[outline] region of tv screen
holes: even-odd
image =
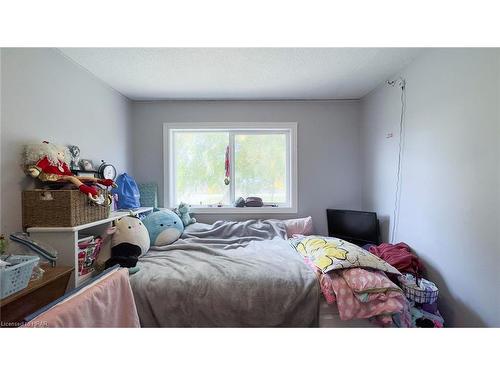
[[[329,236],[339,238],[353,243],[362,246],[369,243],[379,245],[379,225],[376,213],[374,212],[370,212],[346,210],[327,209],[327,216]]]

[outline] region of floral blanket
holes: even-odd
[[[355,282],[372,277],[374,281],[382,278],[382,275],[375,276],[369,271],[358,268],[356,269],[339,271],[331,273],[331,287],[335,294],[339,315],[342,320],[358,319],[363,318],[375,318],[376,322],[384,326],[388,326],[392,325],[392,315],[409,310],[404,306],[408,303],[401,290],[391,287],[373,292],[365,291],[358,294],[349,284]],[[387,278],[388,283],[393,283],[385,276],[383,277]],[[348,271],[353,271],[349,275]]]
[[[341,320],[361,319],[369,318],[378,325],[388,327],[396,325],[402,327],[411,327],[410,306],[401,289],[395,284],[381,271],[356,267],[335,270],[324,273],[307,257],[303,259],[317,275],[322,293],[327,303],[331,305],[336,303]]]
[[[304,257],[309,259],[314,265],[324,273],[335,270],[357,267],[369,268],[400,275],[398,270],[383,260],[356,245],[338,238],[317,236],[303,236],[305,237],[294,238],[289,240],[292,247]]]

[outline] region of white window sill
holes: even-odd
[[[283,213],[297,213],[297,208],[291,207],[190,207],[190,212],[196,214],[196,213],[203,214],[253,214],[260,213],[258,214]]]

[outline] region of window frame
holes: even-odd
[[[172,207],[175,201],[174,197],[175,191],[175,173],[174,169],[175,161],[175,147],[173,143],[173,133],[177,131],[229,131],[230,145],[234,145],[234,132],[259,134],[259,130],[268,133],[288,133],[287,152],[288,156],[286,160],[287,166],[287,196],[288,204],[277,207],[241,207],[225,206],[221,207],[213,206],[200,206],[192,205],[190,210],[194,213],[298,213],[297,143],[297,128],[298,124],[295,122],[191,122],[187,123],[163,123],[163,148],[164,198],[165,206]],[[234,147],[230,147],[231,173],[232,181],[234,181]],[[234,196],[235,185],[231,182],[230,187],[230,197]]]

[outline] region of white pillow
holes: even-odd
[[[305,236],[313,234],[313,229],[312,216],[307,216],[309,217],[284,220],[283,221],[285,225],[288,237],[290,238],[294,235],[303,235]]]

